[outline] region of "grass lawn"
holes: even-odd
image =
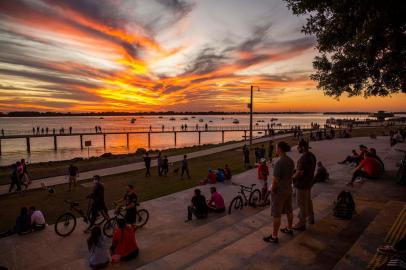
[[[243,166],[242,161],[242,153],[241,149],[236,149],[188,160],[192,179],[180,180],[180,176],[173,173],[173,168],[180,168],[180,162],[176,163],[172,166],[168,177],[158,177],[156,171],[156,167],[152,168],[152,177],[145,178],[145,170],[134,171],[126,173],[102,177],[102,180],[105,186],[105,192],[107,207],[112,208],[112,201],[121,198],[127,184],[133,184],[141,201],[149,200],[196,186],[198,182],[206,177],[208,168],[214,168],[223,167],[227,163],[234,174],[240,173],[246,170]],[[76,200],[84,199],[91,191],[91,187],[85,187],[80,184],[87,183],[82,181],[72,192],[67,192],[67,185],[57,185],[55,194],[50,194],[41,190],[29,190],[22,196],[14,194],[0,196],[0,231],[6,230],[13,225],[21,207],[24,206],[35,206],[43,211],[47,216],[47,222],[52,225],[57,217],[68,209],[64,202],[65,199]],[[353,136],[368,136],[372,133],[381,134],[384,128],[375,128],[373,129],[358,129],[353,131]],[[292,137],[282,139],[292,145],[297,141]],[[255,160],[253,150],[251,156],[251,161]],[[83,202],[83,209],[86,209],[87,202]]]
[[[111,167],[142,161],[142,155],[137,155],[134,153],[130,154],[123,154],[113,155],[109,157],[92,157],[89,159],[79,159],[60,161],[43,162],[31,164],[28,165],[28,169],[31,179],[39,179],[63,175],[67,175],[67,170],[70,164],[75,164],[78,168],[80,172],[82,172]],[[162,150],[162,154],[170,156],[178,155],[211,148],[219,146],[218,144],[204,144],[206,145],[178,148]],[[0,185],[9,184],[10,167],[8,166],[0,167]],[[227,145],[225,144],[235,143],[235,141],[231,141],[220,145]],[[157,153],[158,151],[153,152]]]

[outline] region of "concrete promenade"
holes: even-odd
[[[105,176],[129,172],[132,171],[141,170],[145,168],[144,162],[137,162],[108,168],[83,172],[79,173],[78,182],[92,178],[95,175]],[[189,153],[187,153],[189,159],[194,158],[201,157],[234,149],[242,147],[244,144],[248,144],[248,141],[242,141],[225,145],[197,151]],[[36,189],[41,188],[41,182],[48,186],[53,186],[68,183],[68,178],[66,174],[61,176],[51,177],[42,179],[34,180],[28,188],[29,189]],[[183,153],[182,155],[170,156],[168,158],[170,163],[181,161],[183,158]],[[253,143],[268,142],[272,137],[264,137],[253,140]],[[0,195],[8,193],[9,185],[0,185]],[[272,139],[276,139],[286,137],[291,135],[289,134],[273,136]],[[155,158],[151,164],[152,167],[157,166],[157,162]]]
[[[315,185],[313,191],[316,219],[315,227],[292,238],[281,235],[280,245],[271,245],[263,242],[262,237],[270,233],[272,225],[269,208],[259,209],[246,208],[229,215],[212,215],[206,220],[195,220],[190,223],[184,223],[186,216],[186,208],[193,193],[193,188],[141,203],[150,213],[150,220],[146,226],[138,231],[136,236],[140,251],[140,257],[133,261],[116,265],[110,265],[107,269],[162,269],[270,269],[268,262],[272,255],[281,256],[272,269],[307,269],[309,264],[325,263],[325,267],[319,266],[310,269],[331,269],[332,257],[338,261],[342,255],[342,246],[338,245],[329,248],[328,242],[341,235],[339,229],[347,230],[344,222],[330,224],[329,215],[331,211],[331,204],[350,178],[353,167],[336,164],[361,143],[375,148],[386,164],[387,174],[382,180],[356,185],[352,190],[354,195],[360,198],[357,205],[360,217],[365,209],[369,209],[373,201],[377,201],[372,208],[378,211],[383,203],[390,199],[406,199],[404,195],[405,189],[394,184],[390,177],[396,170],[395,162],[401,159],[401,153],[389,147],[387,138],[372,139],[371,138],[338,139],[330,141],[311,142],[312,150],[325,165],[330,173],[330,182]],[[86,239],[89,235],[82,233],[86,225],[80,220],[77,227],[70,237],[62,238],[56,235],[53,226],[48,226],[44,231],[22,236],[14,235],[0,240],[0,266],[5,266],[9,269],[88,269]],[[233,182],[246,184],[257,183],[256,168],[232,177]],[[215,184],[224,197],[227,206],[238,190],[236,186],[228,184]],[[305,257],[297,253],[306,248],[328,250],[333,249],[332,253],[327,254],[328,260],[306,250]],[[289,155],[296,161],[299,156],[295,148]],[[209,194],[209,185],[201,187],[206,198]],[[406,144],[400,144],[395,148],[406,149]],[[305,239],[310,246],[300,244]],[[361,201],[367,201],[365,206]],[[328,230],[335,234],[328,234]]]

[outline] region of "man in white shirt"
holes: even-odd
[[[40,210],[36,210],[34,206],[32,206],[31,208],[30,206],[31,221],[31,225],[34,230],[41,230],[45,228],[46,224],[45,219],[43,214]]]

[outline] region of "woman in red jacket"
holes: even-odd
[[[264,158],[263,157],[260,161],[260,165],[258,167],[258,179],[260,180],[262,188],[261,191],[262,193],[261,200],[264,200],[268,191],[268,182],[267,184],[268,179],[269,171],[268,167],[266,163],[266,159]]]
[[[120,261],[127,261],[135,258],[138,256],[139,252],[135,237],[135,228],[131,225],[127,225],[124,219],[118,219],[117,222],[118,227],[115,230],[113,236],[111,249],[113,261],[120,259]]]

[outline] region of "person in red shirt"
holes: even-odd
[[[217,177],[214,171],[210,169],[208,170],[208,174],[205,180],[202,181],[201,184],[208,184],[208,183],[212,184],[216,184],[217,180]]]
[[[261,192],[262,192],[261,200],[263,200],[265,197],[267,193],[268,189],[268,179],[269,171],[268,167],[266,163],[266,159],[264,158],[263,157],[260,161],[260,165],[258,167],[258,179],[260,180],[262,188]]]
[[[370,179],[376,179],[380,177],[382,172],[382,167],[379,161],[375,158],[374,158],[372,154],[368,152],[366,152],[364,158],[356,168],[351,180],[347,185],[352,186],[356,178],[360,177]]]
[[[139,249],[136,242],[135,235],[135,229],[133,225],[127,225],[124,219],[117,219],[117,226],[118,226],[115,230],[113,235],[112,244],[111,248],[112,258],[119,257],[121,261],[127,261],[133,259],[137,257],[139,253]]]

